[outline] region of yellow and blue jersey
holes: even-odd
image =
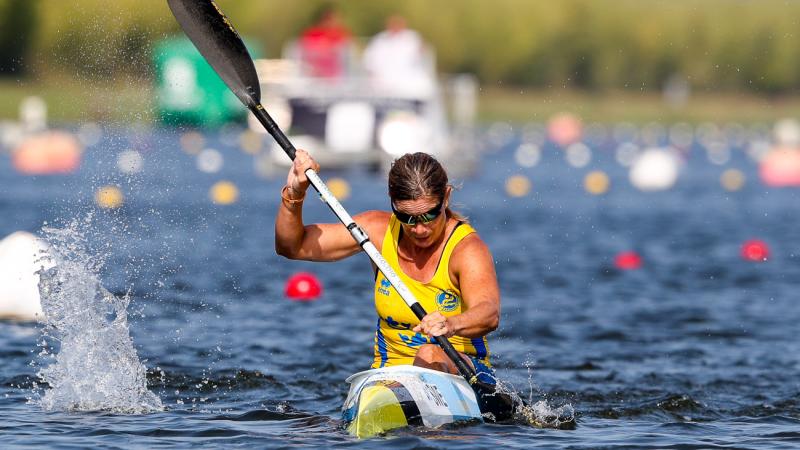
[[[374,295],[378,320],[375,339],[373,368],[412,364],[417,351],[422,344],[435,343],[436,340],[411,330],[420,322],[383,274],[378,272],[376,277]],[[382,255],[410,290],[426,312],[440,311],[446,317],[460,314],[464,307],[460,290],[452,284],[449,274],[449,263],[453,250],[460,241],[475,231],[469,224],[460,222],[448,238],[432,279],[426,283],[419,282],[405,274],[399,266],[397,248],[401,231],[401,223],[392,214],[382,245]],[[489,367],[489,350],[486,338],[469,338],[454,336],[449,339],[456,350],[470,356],[473,361]]]

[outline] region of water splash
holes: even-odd
[[[528,369],[529,390],[527,399],[523,399],[513,386],[504,382],[493,375],[489,375],[495,387],[496,394],[509,397],[512,408],[512,422],[520,424],[525,424],[539,428],[576,429],[576,417],[573,407],[569,404],[556,407],[549,404],[546,399],[534,402],[533,399],[535,391],[539,397],[545,397],[533,382],[532,373],[533,362],[527,361],[522,364]],[[492,412],[483,412],[483,418],[492,422],[499,420],[504,421],[508,419],[496,417]]]
[[[518,418],[533,426],[541,428],[572,429],[576,428],[576,422],[575,413],[573,407],[569,404],[556,407],[549,405],[545,399],[532,404],[527,404],[519,407],[516,412]]]
[[[519,420],[532,426],[540,428],[573,429],[576,427],[576,418],[574,409],[571,404],[566,404],[559,406],[554,406],[548,403],[546,398],[535,402],[533,400],[534,392],[538,392],[541,396],[541,390],[533,382],[532,372],[533,362],[527,361],[524,364],[528,371],[529,392],[527,402],[523,403],[516,393],[512,394],[520,400],[514,416]]]
[[[129,294],[118,298],[106,290],[97,278],[104,261],[103,256],[95,256],[89,251],[82,221],[74,220],[64,228],[43,227],[43,237],[50,245],[49,259],[52,267],[40,271],[39,289],[44,317],[44,322],[41,357],[51,362],[40,369],[38,376],[49,386],[40,396],[39,403],[45,410],[110,411],[118,413],[146,413],[163,409],[160,399],[146,388],[146,369],[138,357],[129,333],[126,309],[130,301]]]

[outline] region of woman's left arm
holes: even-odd
[[[499,326],[500,312],[500,293],[493,258],[488,247],[477,234],[472,234],[464,239],[454,250],[450,262],[452,275],[457,281],[462,294],[463,310],[461,314],[448,318],[448,324],[454,335],[470,338],[482,337],[495,330]]]
[[[449,337],[456,335],[468,338],[477,338],[482,337],[495,330],[499,326],[500,308],[500,294],[492,256],[487,246],[475,233],[460,242],[455,249],[450,259],[450,275],[453,280],[457,280],[463,303],[462,313],[454,316],[446,317],[438,311],[432,312],[425,316],[413,330],[433,336],[443,335]]]
[[[483,337],[495,330],[500,323],[500,289],[497,285],[497,275],[494,269],[494,261],[488,248],[477,234],[471,234],[458,243],[450,259],[450,277],[458,282],[463,304],[462,313],[451,317],[446,317],[437,310],[424,317],[414,329],[415,332],[421,332],[431,336],[441,336],[450,337],[455,335],[470,338]]]

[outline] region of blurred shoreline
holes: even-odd
[[[716,123],[737,122],[746,124],[774,122],[783,118],[795,116],[800,109],[800,95],[760,96],[747,93],[693,93],[681,107],[670,106],[659,92],[612,91],[594,92],[572,89],[536,89],[498,85],[480,87],[478,94],[479,122],[505,121],[514,123],[545,122],[555,114],[566,111],[577,115],[587,122],[627,122],[636,123],[661,122]],[[47,103],[49,121],[56,123],[70,123],[92,121],[105,121],[120,125],[132,123],[151,123],[156,119],[155,106],[155,89],[148,80],[126,79],[98,82],[76,81],[65,79],[40,81],[5,78],[0,80],[0,97],[5,100],[0,105],[0,120],[17,120],[19,116],[19,104],[24,98],[34,95],[41,97]]]
[[[626,122],[641,124],[652,122],[686,122],[690,123],[711,122],[717,123],[736,122],[747,124],[760,123],[770,123],[788,117],[794,117],[800,109],[800,96],[759,96],[749,93],[723,92],[705,93],[693,93],[681,107],[669,106],[660,92],[641,92],[630,90],[614,90],[593,92],[571,89],[529,89],[522,87],[482,86],[479,93],[479,119],[483,122],[500,120],[514,122],[547,122],[553,115],[567,111],[580,117],[586,122],[599,122],[603,123]]]

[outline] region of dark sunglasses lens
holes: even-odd
[[[419,221],[424,223],[428,223],[436,219],[442,213],[442,201],[435,207],[429,211],[420,215],[415,216],[397,211],[393,203],[391,204],[395,217],[401,222],[411,226],[415,225]]]
[[[404,213],[396,212],[395,211],[395,215],[400,222],[410,225],[414,225],[416,222],[414,216],[409,215]]]
[[[418,216],[421,222],[428,223],[434,220],[440,215],[441,209],[442,208],[440,208],[435,211],[426,213],[422,215]]]

